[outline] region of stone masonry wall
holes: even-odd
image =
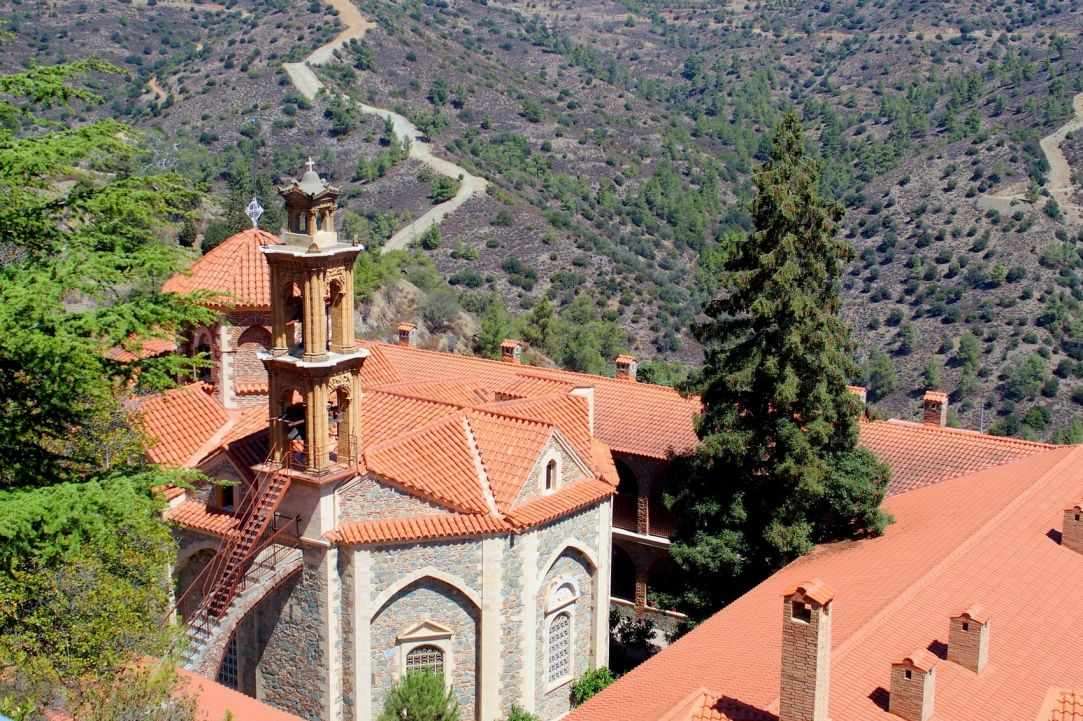
[[[570,681],[554,688],[548,678],[548,665],[549,649],[546,643],[546,632],[549,621],[554,615],[545,614],[545,606],[551,582],[560,579],[574,579],[582,595],[569,607],[573,610],[572,679],[576,678],[592,667],[592,637],[594,630],[594,615],[597,605],[593,590],[593,571],[588,560],[577,549],[567,549],[560,556],[545,577],[538,594],[539,613],[536,634],[539,657],[536,676],[536,687],[538,694],[537,715],[544,721],[556,718],[570,711]]]
[[[344,487],[337,492],[338,522],[418,515],[430,515],[447,512],[446,510],[381,483],[371,478],[365,477]]]
[[[501,716],[506,715],[512,704],[518,704],[522,694],[522,674],[526,664],[521,654],[524,619],[523,596],[523,565],[522,540],[517,538],[514,544],[510,544],[510,538],[505,540],[503,571],[501,581],[500,637],[503,654],[500,682]]]
[[[375,616],[371,625],[373,686],[372,715],[375,719],[381,711],[386,694],[400,675],[403,662],[396,640],[402,632],[423,621],[429,620],[452,629],[451,657],[445,656],[445,673],[450,672],[451,686],[460,707],[460,718],[465,721],[476,718],[480,620],[480,611],[464,594],[444,583],[432,578],[423,578],[394,594]]]
[[[430,566],[458,577],[474,592],[479,592],[481,584],[481,565],[482,561],[480,540],[471,540],[440,543],[422,543],[389,547],[373,550],[370,580],[372,597],[376,598],[386,589],[401,579],[422,568]]]
[[[554,457],[550,454],[551,450],[559,459],[561,475],[560,484],[566,484],[584,477],[584,473],[572,460],[570,454],[566,453],[561,445],[553,440],[542,451],[539,458],[514,503],[518,504],[543,496],[545,467],[549,458]],[[585,463],[589,463],[589,459],[585,459]]]
[[[535,634],[538,661],[535,674],[536,704],[535,713],[544,721],[550,721],[568,712],[570,708],[570,683],[551,689],[547,679],[548,663],[548,648],[545,642],[547,618],[545,608],[550,583],[560,577],[574,577],[582,596],[574,603],[573,645],[573,679],[593,666],[593,637],[596,612],[608,613],[607,603],[598,604],[594,596],[592,570],[588,559],[577,549],[564,549],[549,569],[545,567],[553,553],[573,539],[578,541],[591,550],[600,565],[598,572],[609,573],[609,559],[602,557],[598,535],[600,511],[595,507],[581,513],[561,519],[539,531],[538,556],[538,575],[542,580],[538,590]]]
[[[341,581],[341,606],[339,615],[341,628],[340,639],[341,643],[343,715],[344,721],[353,721],[357,718],[356,709],[357,700],[354,685],[354,674],[355,664],[353,644],[355,630],[353,626],[353,612],[355,600],[353,591],[355,570],[352,549],[346,549],[339,552],[338,570]]]
[[[320,631],[321,620],[319,603],[323,585],[316,559],[306,554],[305,564],[299,580],[292,580],[282,587],[288,594],[276,618],[260,618],[260,625],[266,633],[265,647],[256,672],[258,698],[278,708],[295,714],[309,721],[322,721],[323,705],[322,696],[324,659],[326,655]],[[259,604],[256,613],[274,612],[273,604]]]

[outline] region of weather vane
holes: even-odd
[[[252,201],[247,205],[245,212],[247,216],[251,219],[253,228],[257,228],[259,220],[264,212],[264,208],[260,204],[257,197],[253,197]]]

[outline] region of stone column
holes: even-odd
[[[369,551],[355,547],[353,562],[353,621],[354,637],[353,642],[354,664],[354,721],[372,721],[372,677],[371,638],[370,633],[372,615],[370,590],[371,556]]]
[[[326,470],[329,465],[329,433],[327,415],[327,386],[323,379],[313,379],[309,390],[306,394],[306,440],[307,470],[314,472]]]
[[[318,330],[323,302],[322,294],[318,294],[318,285],[315,275],[311,273],[307,273],[304,279],[303,292],[303,328],[304,360],[311,361],[320,359],[324,354],[323,347],[319,346]]]
[[[319,690],[322,710],[321,721],[341,721],[342,715],[341,671],[341,626],[339,622],[340,597],[341,591],[337,570],[337,547],[325,548],[311,548],[305,550],[305,584],[313,584],[313,598],[317,604],[318,624],[316,651],[318,657],[312,661],[318,665]],[[297,662],[304,663],[300,656]]]
[[[531,712],[535,709],[536,697],[536,677],[539,660],[537,656],[537,598],[539,578],[538,559],[538,537],[536,532],[527,532],[520,536],[522,561],[522,596],[523,612],[521,662],[520,667],[523,674],[520,706]]]
[[[500,686],[504,652],[502,647],[501,628],[502,576],[504,537],[482,539],[482,589],[480,670],[476,673],[480,688],[480,721],[499,721],[501,710]]]
[[[598,567],[595,571],[595,596],[594,663],[596,667],[608,666],[609,654],[609,606],[611,594],[612,560],[612,521],[613,503],[612,499],[598,507]]]
[[[277,265],[273,264],[269,267],[271,271],[271,298],[272,320],[272,353],[277,356],[285,355],[289,349],[286,324],[286,315],[288,303],[281,270]]]

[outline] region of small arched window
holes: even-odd
[[[546,465],[545,472],[545,491],[551,491],[555,489],[557,484],[557,463],[555,459],[550,459]]]
[[[555,615],[550,622],[548,640],[548,659],[547,676],[550,684],[557,683],[571,676],[571,648],[572,636],[571,627],[572,623],[571,614],[566,610]]]
[[[420,671],[431,671],[442,678],[444,674],[444,655],[441,649],[432,645],[422,645],[414,648],[407,653],[405,667],[407,672]]]

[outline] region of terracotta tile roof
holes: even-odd
[[[548,395],[555,392],[566,393],[576,386],[572,384],[550,378],[519,374],[508,384],[499,388],[497,395],[503,400],[517,398],[527,398]]]
[[[484,481],[479,477],[472,438],[464,415],[457,413],[432,422],[397,439],[370,447],[364,451],[365,466],[370,471],[404,488],[412,493],[433,501],[449,509],[465,513],[489,513],[489,507],[485,496]]]
[[[249,381],[237,380],[234,384],[234,389],[237,395],[245,396],[248,395],[267,395],[269,391],[269,386],[267,380],[259,381]]]
[[[107,350],[104,355],[106,359],[122,363],[128,363],[173,352],[178,349],[174,339],[148,338],[141,343],[137,349],[130,350],[122,346],[117,346]]]
[[[269,411],[268,407],[262,404],[244,409],[237,413],[235,421],[222,440],[223,445],[232,444],[253,434],[267,430],[269,421],[268,417]]]
[[[209,252],[196,260],[187,273],[174,275],[163,285],[163,291],[175,293],[191,293],[197,291],[204,291],[214,294],[207,304],[212,307],[233,307],[257,309],[270,309],[270,271],[260,247],[281,244],[281,240],[269,233],[256,229],[247,229],[227,239]]]
[[[348,522],[324,535],[331,542],[352,545],[391,543],[402,543],[440,539],[481,536],[508,532],[511,528],[506,522],[494,516],[462,514],[447,514]]]
[[[595,387],[595,435],[611,447],[612,451],[662,459],[667,458],[671,450],[684,451],[695,447],[697,440],[694,430],[694,419],[700,408],[698,399],[685,398],[670,388],[646,383],[630,383],[602,376],[535,367],[372,341],[361,341],[360,345],[371,351],[361,371],[365,387],[375,387],[388,382],[446,380],[473,383],[499,391],[523,381],[524,377],[545,379],[574,386],[589,385]]]
[[[658,721],[698,686],[762,712],[776,711],[780,677],[782,593],[809,577],[820,577],[835,589],[829,713],[834,721],[898,721],[875,701],[878,689],[889,688],[890,663],[915,649],[946,642],[949,616],[974,603],[982,604],[992,620],[989,665],[980,675],[946,661],[937,665],[936,718],[941,721],[1015,721],[1035,719],[1049,688],[1083,688],[1083,663],[1079,662],[1078,628],[1083,620],[1083,556],[1058,544],[1049,530],[1061,527],[1063,508],[1078,498],[1083,485],[1083,447],[1061,447],[1038,452],[1018,460],[889,498],[883,505],[897,519],[880,538],[824,546],[784,568],[569,715],[567,721]]]
[[[614,487],[606,482],[591,479],[577,481],[565,486],[555,493],[530,500],[513,508],[505,517],[513,525],[520,528],[546,523],[566,515],[571,514],[595,504],[614,494]]]
[[[481,460],[499,512],[506,513],[515,501],[547,442],[553,436],[554,428],[546,424],[528,420],[511,419],[473,410],[468,415],[470,426],[474,433]]]
[[[1035,721],[1083,721],[1083,691],[1058,688],[1051,688],[1048,693],[1046,702],[1037,716]]]
[[[592,453],[594,470],[600,479],[611,484],[615,489],[619,484],[619,478],[614,459],[610,449],[606,444],[596,439],[592,439]]]
[[[686,701],[679,704],[661,721],[777,721],[777,716],[745,705],[737,701],[700,688],[695,690]]]
[[[361,427],[363,447],[367,449],[389,442],[433,421],[457,411],[456,407],[443,403],[374,390],[364,390],[362,398],[362,416]]]
[[[892,474],[888,494],[894,495],[976,471],[1005,464],[1055,447],[1048,444],[978,433],[971,431],[897,420],[862,422],[860,426],[860,443],[891,468]]]
[[[203,383],[194,383],[141,399],[136,409],[148,438],[147,454],[153,462],[169,466],[184,466],[193,464],[193,458],[227,423],[229,416],[219,402],[204,392]]]
[[[590,463],[592,456],[588,405],[585,399],[563,393],[556,393],[536,398],[527,398],[495,402],[484,406],[485,409],[504,415],[551,424],[559,428],[578,456],[586,463]]]
[[[388,384],[379,386],[379,391],[459,406],[474,406],[492,401],[492,394],[479,385],[461,381],[431,381],[429,382],[407,382]]]
[[[280,710],[246,695],[186,670],[178,669],[180,693],[194,696],[196,704],[195,721],[221,721],[226,718],[231,718],[237,721],[303,721],[300,717]]]
[[[239,519],[231,514],[209,511],[204,503],[196,500],[188,500],[176,507],[165,510],[164,516],[167,520],[183,527],[220,536],[224,536],[235,530],[239,523]]]

